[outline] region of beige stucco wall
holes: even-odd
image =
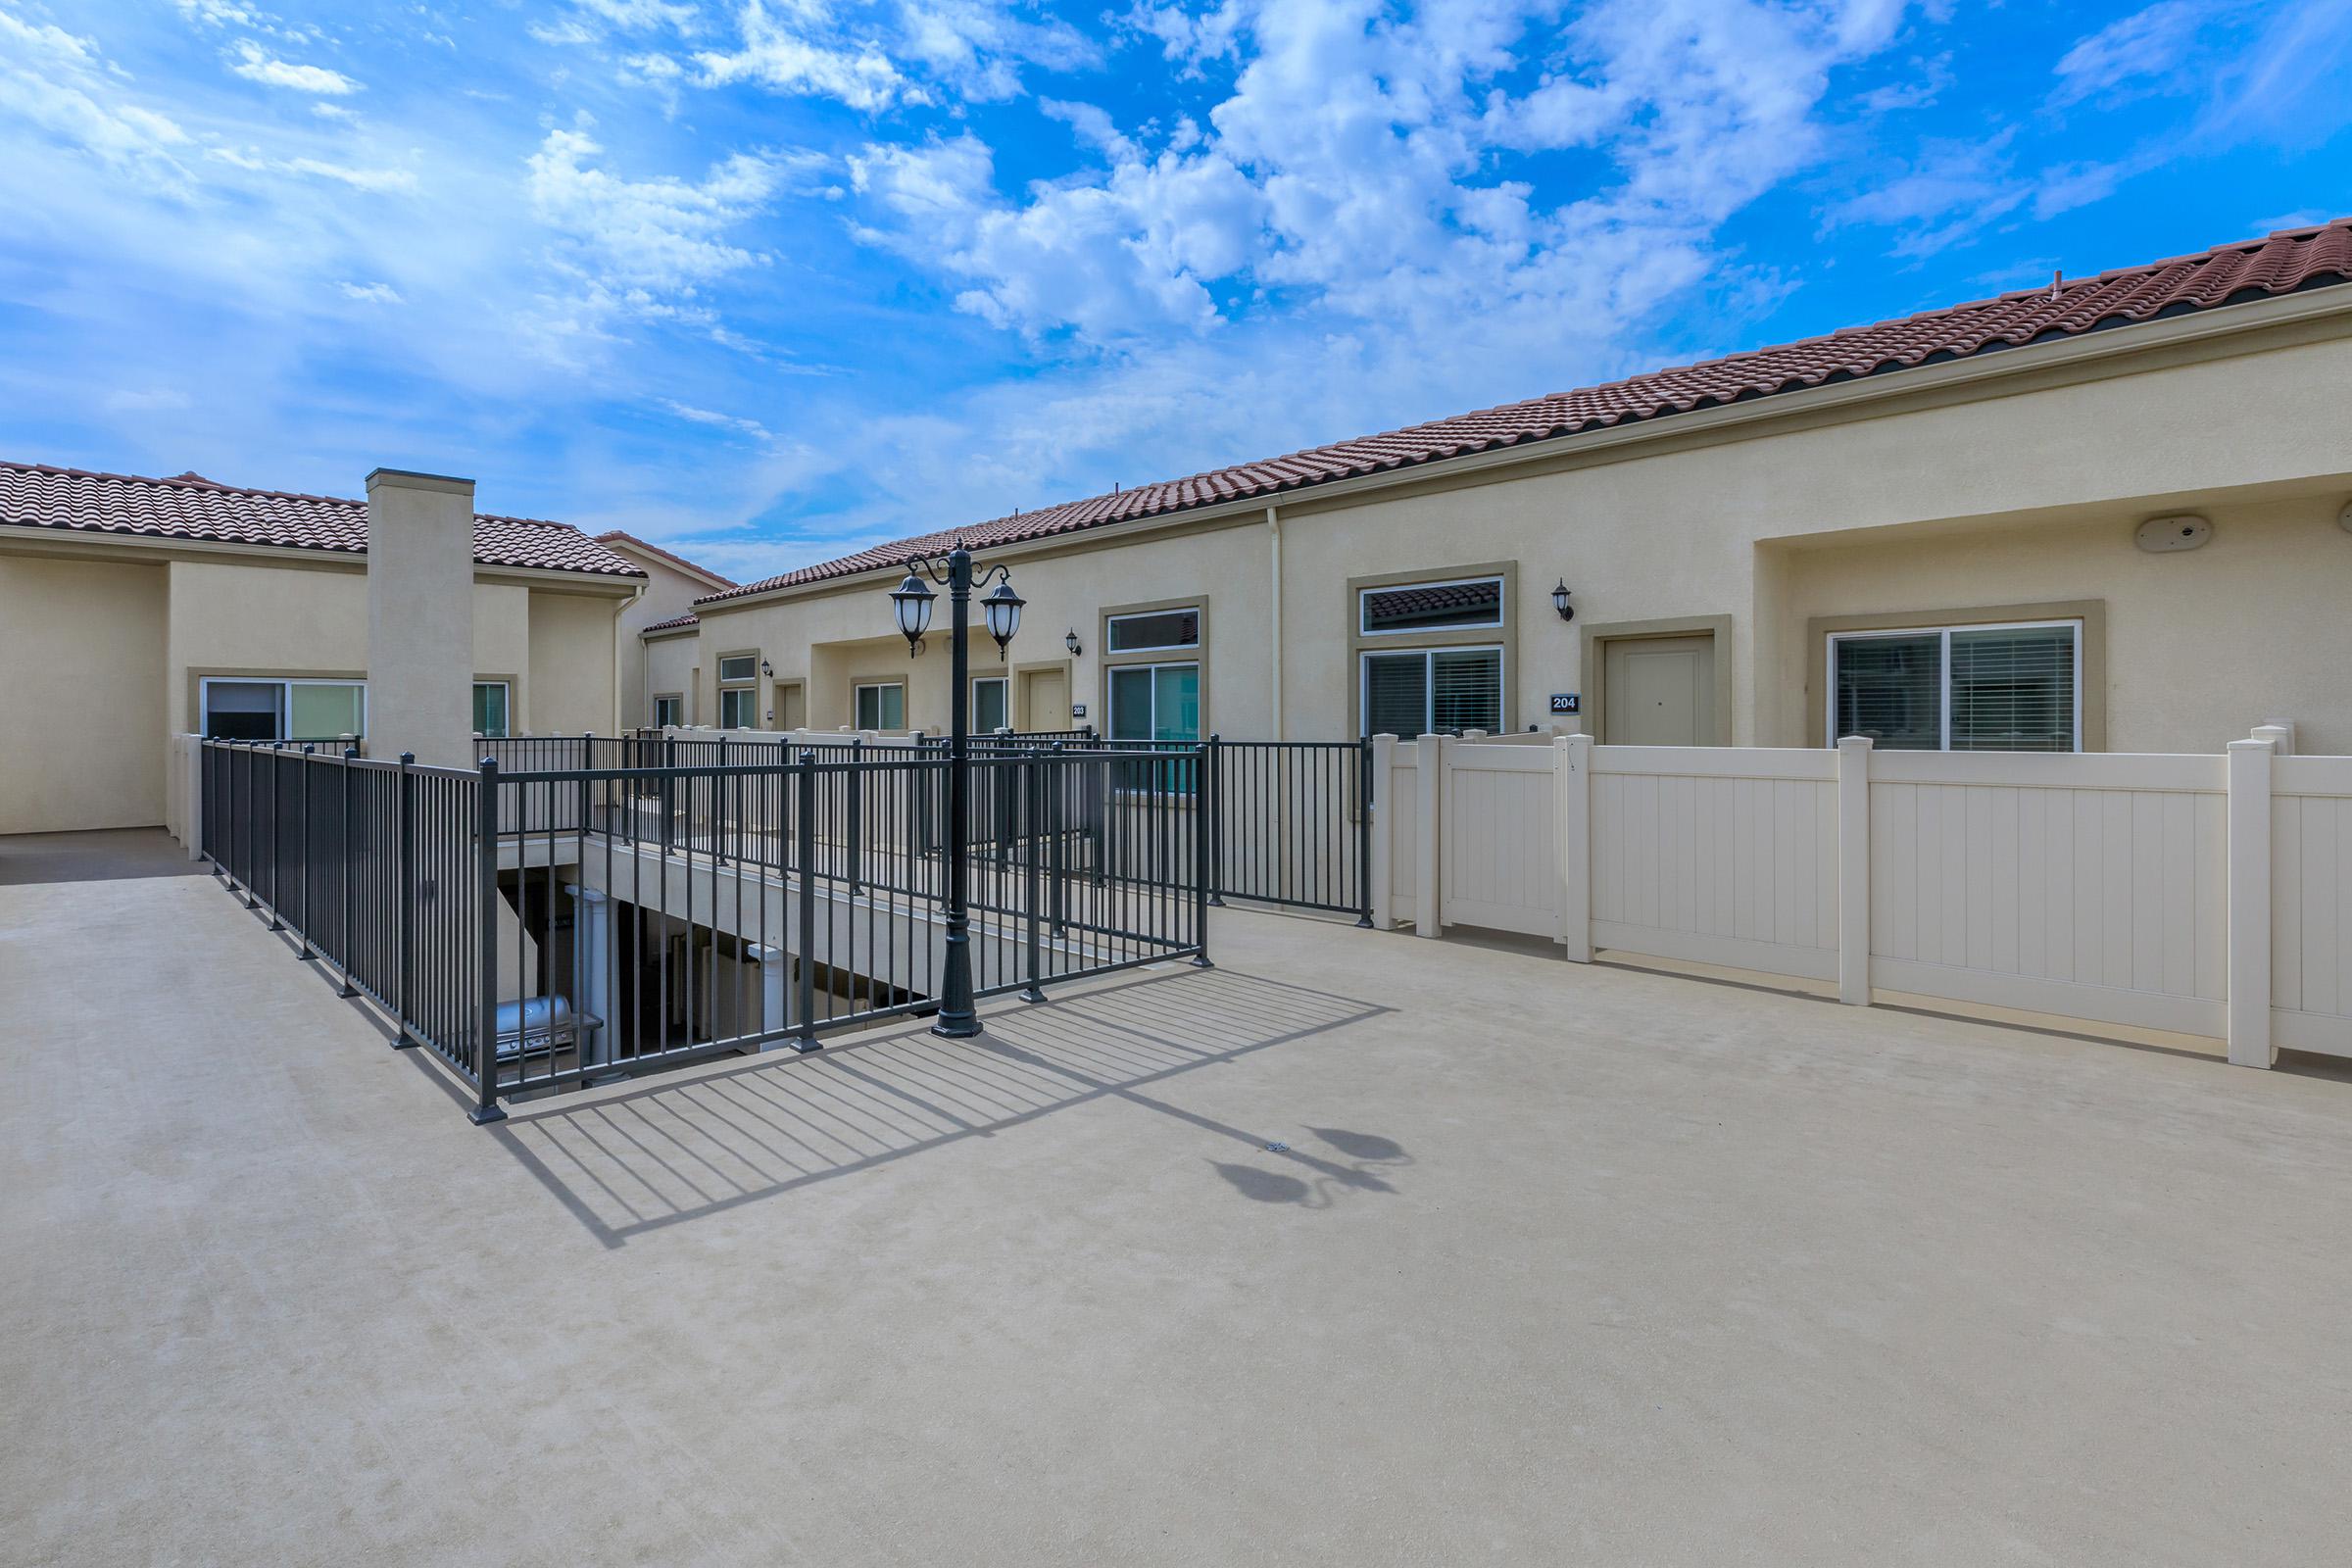
[[[2349,497],[2332,494],[2287,501],[2224,503],[2198,509],[2214,525],[2211,540],[2197,551],[2151,555],[2134,546],[2138,511],[2111,511],[2102,516],[2019,519],[2006,526],[1790,552],[1787,564],[1788,642],[1775,677],[1784,688],[1805,685],[1816,663],[1805,628],[1812,618],[1910,611],[1937,612],[2053,601],[2103,601],[2109,751],[2211,753],[2272,718],[2294,719],[2300,750],[2352,755],[2352,537],[2337,524],[2336,512]]]
[[[694,679],[700,642],[694,633],[645,639],[641,645],[643,703],[625,728],[651,722],[651,701],[656,695],[678,694],[686,698],[684,721],[690,723],[706,722],[698,706]]]
[[[0,834],[144,826],[162,822],[165,810],[163,664],[170,604],[163,565],[0,556],[0,631],[8,651],[6,677],[0,685]]]
[[[1002,553],[1030,606],[1012,659],[1059,659],[1062,631],[1075,624],[1086,647],[1071,691],[1102,721],[1099,609],[1200,594],[1211,602],[1204,725],[1236,738],[1271,733],[1276,680],[1289,739],[1348,736],[1355,682],[1348,579],[1507,562],[1516,571],[1507,723],[1547,722],[1546,693],[1590,689],[1581,644],[1584,626],[1722,615],[1730,624],[1729,706],[1737,744],[1806,745],[1807,617],[1967,604],[2102,598],[2109,610],[2111,748],[2213,748],[2264,717],[2292,717],[2322,743],[2352,752],[2352,682],[2343,681],[2346,616],[2322,607],[2352,598],[2352,537],[2331,521],[2352,494],[2352,320],[2292,320],[2247,306],[2249,330],[2225,341],[2168,341],[2176,322],[1891,378],[1682,417],[1634,441],[1565,441],[1515,466],[1421,475],[1380,490],[1309,492],[1280,505],[1282,645],[1278,661],[1269,624],[1274,532],[1259,514],[1157,535],[1131,530]],[[934,729],[945,721],[944,642],[918,662],[888,654],[888,573],[819,594],[702,611],[706,702],[718,650],[758,649],[783,677],[811,677],[811,724],[845,723],[852,677],[905,669],[912,723]],[[2130,542],[2138,520],[2173,510],[2203,511],[2217,522],[2215,543],[2188,555],[2145,558]],[[1573,588],[1578,622],[1559,622],[1547,598],[1561,576]]]
[[[687,575],[655,557],[617,542],[611,546],[648,573],[644,593],[621,612],[619,629],[623,658],[621,671],[621,719],[624,728],[651,723],[651,696],[659,692],[684,691],[683,685],[662,684],[660,676],[669,672],[658,656],[664,639],[643,640],[639,635],[644,628],[689,612],[696,597],[711,591],[709,583]]]
[[[53,744],[0,748],[0,833],[147,825],[164,820],[166,735],[194,729],[200,713],[199,681],[207,675],[366,677],[369,615],[366,577],[352,565],[240,555],[148,552],[140,545],[18,539],[0,537],[0,654],[13,677],[0,685],[0,717],[16,734],[47,733]],[[474,674],[513,682],[514,721],[518,727],[606,732],[612,726],[617,658],[613,595],[569,593],[477,578],[471,588]]]
[[[529,697],[522,723],[531,733],[612,733],[615,724],[615,604],[612,599],[534,590],[529,592]]]

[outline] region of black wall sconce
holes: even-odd
[[[774,674],[771,662],[762,658],[760,664],[760,671],[763,676],[772,678]]]
[[[1570,622],[1574,617],[1574,610],[1570,603],[1570,590],[1562,577],[1551,593],[1551,602],[1561,620]]]
[[[1064,647],[1072,658],[1078,657],[1082,652],[1080,640],[1073,626],[1065,632]]]

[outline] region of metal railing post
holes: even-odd
[[[301,805],[298,838],[300,849],[299,880],[301,899],[301,922],[298,932],[298,960],[310,961],[320,956],[313,944],[314,847],[311,828],[312,760],[316,751],[315,745],[307,744],[301,750],[302,760],[297,772]]]
[[[815,911],[815,783],[814,753],[803,750],[796,784],[796,838],[799,883],[797,891],[798,923],[796,964],[796,997],[798,1039],[795,1050],[804,1054],[823,1049],[816,1036],[812,956]]]
[[[851,770],[845,777],[847,787],[846,823],[847,871],[850,894],[855,897],[860,888],[862,863],[861,806],[862,786],[863,735],[854,736],[850,744]]]
[[[1203,776],[1200,781],[1200,815],[1212,846],[1208,856],[1209,881],[1207,903],[1214,906],[1222,906],[1223,835],[1221,817],[1221,792],[1211,792],[1206,775],[1218,772],[1222,755],[1221,735],[1213,731],[1208,739],[1202,764]]]
[[[1206,766],[1207,758],[1203,755],[1198,764],[1201,768],[1200,787],[1203,798],[1195,812],[1195,871],[1194,911],[1198,949],[1192,961],[1197,967],[1211,967],[1207,945],[1211,845],[1207,824],[1213,819],[1216,808],[1216,788]]]
[[[1048,824],[1051,835],[1051,888],[1052,927],[1057,940],[1064,935],[1065,928],[1065,895],[1066,861],[1063,827],[1069,774],[1066,765],[1057,762],[1053,770],[1051,803],[1049,808]],[[1057,760],[1062,752],[1062,743],[1056,741],[1051,749]]]
[[[415,799],[414,753],[401,753],[397,785],[397,874],[399,879],[398,968],[395,1050],[411,1045],[410,1031],[413,1015],[413,973],[415,911]]]
[[[1371,860],[1374,772],[1372,762],[1373,751],[1371,737],[1359,737],[1356,750],[1357,805],[1357,847],[1355,876],[1358,928],[1370,928],[1372,924]]]
[[[351,786],[352,762],[358,756],[357,748],[346,747],[339,771],[340,816],[338,858],[341,874],[339,936],[339,962],[342,974],[339,995],[345,999],[357,995],[351,971],[355,960],[353,942],[353,913],[357,876],[351,850],[353,803]]]
[[[280,765],[283,742],[272,742],[269,773],[270,788],[268,839],[270,872],[269,903],[270,913],[269,930],[275,932],[285,929],[282,914],[282,874],[279,822],[281,811]]]
[[[1042,1003],[1047,1000],[1042,989],[1042,931],[1044,896],[1042,886],[1042,838],[1045,812],[1044,768],[1041,752],[1030,747],[1021,761],[1021,813],[1028,843],[1025,873],[1027,983],[1018,995],[1026,1003]]]
[[[480,967],[475,1062],[477,1071],[477,1102],[468,1115],[477,1126],[505,1119],[506,1113],[498,1103],[498,844],[497,761],[493,756],[479,762],[478,835],[476,849],[479,881],[476,907]],[[525,1007],[518,1003],[518,1040]]]

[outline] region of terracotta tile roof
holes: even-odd
[[[640,635],[656,632],[695,626],[699,624],[699,615],[693,612],[688,612],[647,625],[640,630]]]
[[[2181,257],[2071,280],[1545,397],[894,542],[702,598],[698,605],[896,565],[909,555],[945,549],[958,538],[980,547],[1028,541],[1241,499],[1275,496],[1302,487],[1838,382],[2328,285],[2352,279],[2352,217]]]
[[[0,524],[74,532],[185,539],[356,555],[366,553],[368,508],[364,501],[233,487],[191,475],[160,479],[0,461]],[[479,514],[474,518],[474,560],[483,564],[642,578],[644,570],[565,523]]]
[[[619,529],[613,529],[595,536],[595,542],[602,544],[622,544],[651,555],[686,572],[730,587],[736,586],[733,580],[671,552]]]

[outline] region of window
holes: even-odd
[[[1199,648],[1200,615],[1198,606],[1111,616],[1106,621],[1106,651],[1115,654]]]
[[[903,683],[857,684],[855,692],[856,727],[861,730],[900,730],[905,728],[905,688]]]
[[[656,727],[666,728],[683,724],[684,702],[681,694],[662,694],[653,699],[653,722]]]
[[[1200,667],[1197,663],[1182,663],[1118,665],[1108,670],[1108,739],[1195,743],[1200,739]]]
[[[1007,694],[1008,684],[1004,676],[975,678],[972,683],[970,726],[975,734],[1009,728]]]
[[[718,725],[727,729],[755,729],[760,727],[758,695],[760,657],[757,653],[722,656],[718,661]]]
[[[1829,744],[1846,735],[1866,735],[1885,750],[2074,752],[2081,749],[2081,621],[2069,621],[1832,634],[1828,651],[1831,701]]]
[[[473,732],[478,735],[502,738],[510,733],[510,688],[507,682],[475,682],[472,689]]]
[[[215,739],[318,742],[365,734],[365,685],[361,682],[300,679],[205,679],[200,682],[202,734]]]
[[[1402,584],[1359,590],[1359,629],[1363,635],[1389,635],[1420,631],[1497,627],[1503,625],[1502,577],[1496,576],[1462,580]]]
[[[1474,729],[1493,733],[1502,729],[1502,651],[1498,646],[1363,654],[1361,710],[1366,734],[1395,734],[1405,738],[1424,733],[1455,733]]]

